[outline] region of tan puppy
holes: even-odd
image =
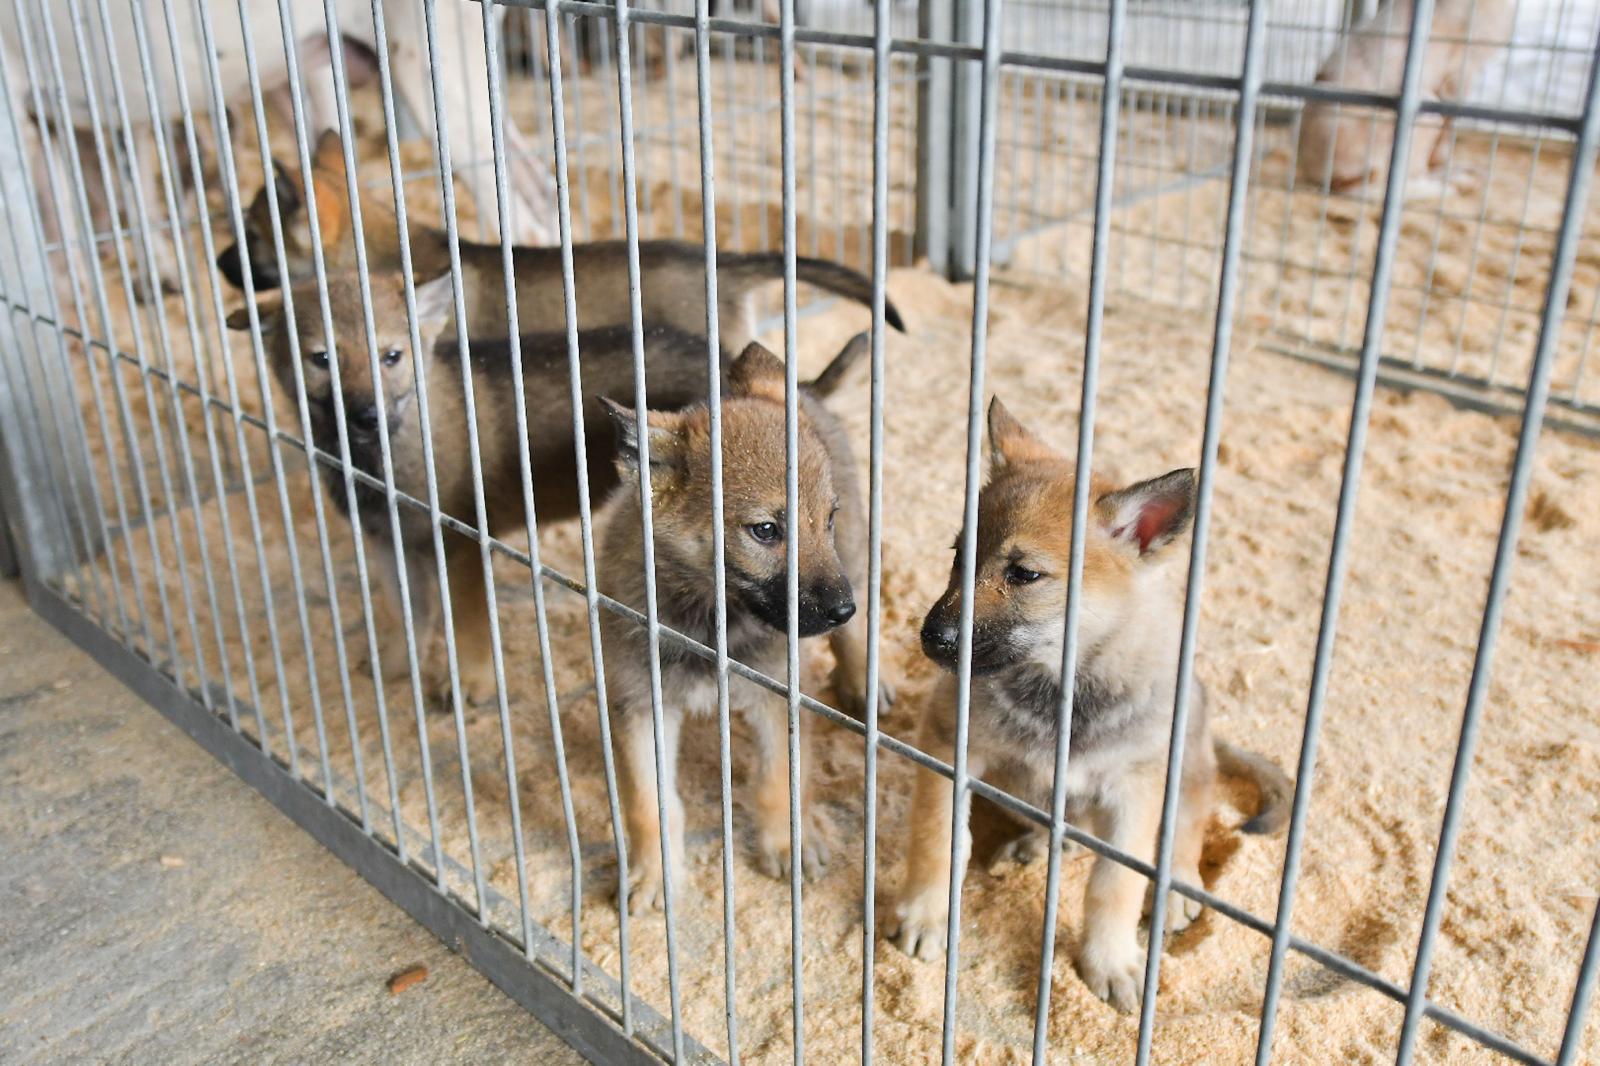
[[[1385,179],[1393,138],[1393,115],[1347,105],[1311,100],[1305,108],[1300,131],[1297,168],[1301,182],[1337,192]],[[1423,100],[1458,100],[1470,90],[1485,66],[1510,38],[1515,12],[1515,0],[1437,0],[1423,60],[1421,87]],[[1384,94],[1400,93],[1414,0],[1386,0],[1371,17],[1356,25],[1325,60],[1316,75],[1316,84]],[[1408,192],[1428,192],[1431,186],[1414,179],[1436,174],[1446,165],[1451,119],[1424,115],[1417,121]]]
[[[799,516],[785,515],[784,363],[754,343],[732,365],[722,411],[728,652],[731,657],[781,680],[786,675],[786,542],[798,537],[800,636],[831,633],[838,697],[855,707],[864,702],[865,627],[856,614],[854,588],[864,580],[866,538],[862,505],[845,434],[820,401],[818,385],[838,378],[832,368],[800,394]],[[711,646],[714,640],[708,410],[702,405],[674,413],[651,411],[648,425],[657,593],[660,623]],[[618,890],[634,911],[662,906],[662,867],[646,635],[640,624],[608,612],[603,618],[606,677],[619,759],[628,842],[629,883]],[[757,835],[762,868],[775,877],[790,869],[786,704],[783,697],[732,676],[729,703],[751,723],[762,755],[755,778]],[[637,493],[639,428],[632,408],[611,405],[625,482],[606,525],[599,561],[602,590],[639,610],[644,609],[643,550]],[[664,780],[676,885],[682,882],[683,814],[674,779],[681,718],[715,713],[718,695],[713,664],[664,639],[660,644],[666,776]],[[828,829],[805,795],[802,865],[807,878],[819,876],[829,858]],[[807,737],[803,731],[801,779],[806,781]],[[834,363],[855,356],[849,347]]]
[[[704,253],[702,245],[683,241],[657,240],[639,242],[642,312],[644,320],[696,335],[706,331]],[[574,282],[580,329],[594,329],[631,322],[627,243],[610,241],[573,245]],[[719,253],[718,298],[721,342],[736,352],[756,338],[755,289],[783,276],[783,257],[778,253]],[[527,332],[558,331],[567,327],[559,246],[518,246],[512,251],[520,329]],[[317,146],[313,179],[318,225],[328,271],[343,271],[356,265],[341,146],[337,135],[329,134]],[[504,339],[507,329],[502,249],[499,245],[459,241],[470,338]],[[273,163],[291,282],[314,278],[313,246],[298,169]],[[279,285],[266,189],[260,191],[247,213],[245,249],[257,291]],[[798,280],[865,304],[871,301],[871,280],[856,271],[826,260],[797,257]],[[372,270],[400,268],[398,220],[381,204],[362,202],[363,229]],[[449,271],[449,248],[445,232],[412,222],[410,234],[414,273],[418,279],[433,279]],[[219,256],[218,267],[236,286],[243,287],[239,245],[232,245]],[[905,329],[897,308],[889,301],[885,320],[898,331]]]
[[[1168,550],[1188,529],[1193,504],[1194,472],[1180,470],[1117,491],[1096,484],[1085,546],[1067,790],[1069,809],[1084,812],[1097,836],[1134,857],[1152,860],[1160,816],[1179,651],[1183,574],[1170,572]],[[991,775],[1021,797],[1047,809],[1054,764],[1073,493],[1073,465],[1020,425],[996,398],[989,412],[991,472],[980,497],[976,550],[968,771],[974,776]],[[907,877],[891,916],[889,935],[906,953],[929,960],[944,950],[951,868],[952,788],[948,779],[920,769],[911,818]],[[1144,954],[1136,937],[1147,882],[1140,874],[1099,857],[1090,872],[1077,968],[1093,992],[1123,1011],[1135,1008],[1141,995]],[[1281,772],[1261,758],[1212,742],[1205,696],[1197,684],[1187,734],[1173,871],[1178,879],[1199,885],[1198,864],[1218,766],[1253,777],[1262,791],[1262,809],[1242,830],[1258,834],[1282,828],[1292,787]],[[926,617],[921,636],[925,653],[946,669],[921,727],[920,748],[947,761],[952,760],[961,592],[958,559],[949,588]],[[1169,901],[1168,929],[1179,932],[1201,913],[1198,904],[1174,892]],[[970,847],[965,808],[955,816],[962,836],[960,875]]]
[[[417,398],[417,374],[425,374],[440,507],[450,516],[475,525],[465,399],[448,276],[415,289],[422,352],[412,353],[400,274],[375,275],[371,285],[380,381],[372,375],[358,282],[349,275],[331,278],[328,289],[335,343],[330,356],[315,286],[306,283],[294,289],[295,337],[277,296],[264,297],[258,306],[271,367],[287,395],[295,396],[294,365],[298,358],[304,378],[314,442],[326,453],[339,455],[331,362],[336,360],[353,466],[381,479],[378,396],[382,394],[398,490],[425,501],[425,466]],[[528,418],[527,436],[539,519],[546,523],[578,514],[575,443],[572,431],[566,333],[529,334],[522,339],[523,384]],[[488,526],[492,535],[523,527],[524,519],[510,345],[502,340],[472,344],[471,361]],[[598,397],[631,393],[633,386],[632,327],[618,326],[580,334],[588,468],[592,497],[597,503],[617,484],[612,431]],[[485,590],[477,542],[447,530],[445,540],[461,679],[465,695],[476,702],[492,698],[494,690]],[[645,329],[648,397],[653,404],[674,408],[705,397],[709,354],[704,338],[653,324]],[[419,625],[434,616],[432,531],[425,512],[401,504],[403,550],[398,554],[418,595]],[[369,537],[392,548],[387,505],[380,491],[357,484],[359,523]],[[342,472],[324,467],[332,500],[343,511],[348,505]],[[429,688],[447,692],[436,648]],[[403,646],[381,653],[387,667],[403,665]],[[228,317],[231,329],[248,329],[248,315],[242,308]]]

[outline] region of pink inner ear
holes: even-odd
[[[1133,525],[1135,535],[1139,544],[1141,553],[1149,552],[1152,541],[1170,530],[1173,521],[1182,509],[1182,501],[1169,498],[1158,498],[1147,502],[1141,508]]]

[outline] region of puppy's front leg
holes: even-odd
[[[665,904],[660,813],[652,720],[648,707],[623,706],[616,713],[620,777],[627,839],[628,881],[619,887],[619,905],[627,906],[631,914],[663,909]],[[665,773],[660,784],[668,816],[667,844],[672,863],[672,881],[675,887],[682,888],[684,815],[675,783],[680,719],[677,714],[664,708],[662,744]]]
[[[928,962],[938,957],[946,948],[953,831],[959,829],[960,849],[955,855],[957,877],[964,877],[971,844],[969,825],[970,791],[963,793],[960,809],[953,809],[953,788],[950,780],[925,768],[918,767],[910,819],[906,876],[892,911],[887,935],[903,952]],[[918,744],[925,753],[953,763],[953,742],[931,722],[923,730]],[[975,776],[983,771],[982,761],[969,755],[968,771]]]
[[[787,878],[791,867],[790,800],[786,707],[770,697],[749,710],[746,715],[755,731],[760,754],[756,786],[755,811],[759,854],[762,870],[773,878]],[[802,871],[807,881],[814,881],[824,873],[832,854],[830,828],[812,803],[810,780],[811,715],[802,711],[799,736],[801,797]]]
[[[1091,869],[1086,892],[1084,930],[1077,960],[1078,970],[1091,991],[1125,1013],[1136,1009],[1141,999],[1145,954],[1138,944],[1137,933],[1147,882],[1144,876],[1100,855]],[[1163,788],[1158,774],[1146,773],[1124,779],[1117,795],[1102,802],[1095,813],[1096,831],[1108,844],[1132,856],[1148,860],[1152,854],[1159,822]]]
[[[481,554],[476,543],[457,537],[447,546],[447,569],[460,684],[463,700],[480,705],[493,699],[496,691],[493,667],[491,633],[488,614],[488,600]],[[438,679],[444,698],[448,699],[448,676]]]

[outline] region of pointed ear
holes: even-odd
[[[447,272],[431,280],[414,285],[418,331],[424,334],[436,333],[449,327],[454,311],[454,293],[451,275]]]
[[[752,341],[734,361],[729,370],[729,384],[731,392],[743,396],[766,399],[781,403],[785,402],[785,364],[778,356],[758,342]]]
[[[319,136],[313,155],[313,168],[315,172],[341,183],[345,180],[345,173],[343,145],[339,132],[331,127]]]
[[[685,441],[682,433],[683,419],[680,413],[650,411],[648,415],[648,443],[650,465],[654,474],[680,469],[685,457]],[[639,428],[634,407],[620,404],[606,397],[600,397],[600,403],[612,421],[616,435],[618,469],[624,479],[633,482],[637,482],[639,465]]]
[[[997,396],[992,399],[988,414],[989,453],[991,473],[1007,465],[1028,461],[1059,459],[1059,455],[1019,422]]]
[[[1195,471],[1191,468],[1184,468],[1101,496],[1094,504],[1097,516],[1112,537],[1136,545],[1142,556],[1159,550],[1185,533],[1192,522],[1196,488]]]
[[[270,336],[278,330],[281,324],[282,308],[281,300],[277,298],[264,298],[255,305],[263,336]],[[226,321],[227,327],[234,331],[248,331],[250,327],[249,308],[241,306],[228,314]]]
[[[320,236],[325,248],[343,238],[349,228],[350,215],[348,206],[346,174],[343,155],[343,146],[337,131],[331,129],[324,132],[318,141],[313,159],[312,183],[316,201],[316,210]]]
[[[274,158],[272,164],[274,188],[280,213],[298,212],[303,207],[304,201],[299,182],[281,162]]]

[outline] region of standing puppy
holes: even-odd
[[[1096,484],[1084,544],[1079,635],[1066,788],[1070,808],[1086,812],[1096,836],[1139,859],[1152,859],[1160,817],[1180,640],[1182,575],[1169,572],[1167,549],[1188,530],[1193,505],[1194,471],[1181,470],[1119,490]],[[1054,769],[1074,484],[1073,465],[1025,429],[996,398],[989,411],[991,473],[979,499],[974,596],[968,772],[975,777],[990,771],[1009,780],[1022,797],[1046,807]],[[922,768],[913,802],[908,874],[893,913],[890,936],[903,951],[927,960],[945,948],[951,856],[952,787],[946,779]],[[1136,934],[1147,886],[1143,875],[1098,856],[1089,877],[1078,969],[1091,990],[1121,1010],[1133,1010],[1141,996],[1144,955]],[[1292,786],[1267,760],[1212,742],[1204,694],[1197,682],[1186,738],[1173,875],[1194,885],[1220,757],[1224,769],[1253,777],[1262,793],[1262,809],[1242,830],[1260,834],[1282,828]],[[925,653],[946,669],[921,730],[922,751],[952,761],[961,592],[958,560],[948,589],[927,616],[921,633]],[[1198,904],[1175,893],[1169,898],[1168,929],[1179,932],[1201,913]],[[970,845],[965,806],[954,817],[962,835],[958,875],[963,873]]]
[[[784,677],[787,627],[786,542],[798,539],[800,636],[829,634],[838,662],[834,678],[841,700],[858,707],[864,703],[865,635],[852,588],[864,580],[865,529],[861,501],[845,433],[818,398],[837,378],[840,364],[855,357],[864,345],[852,343],[799,398],[799,514],[785,514],[784,363],[754,342],[731,366],[722,414],[728,655],[775,678]],[[678,412],[649,412],[648,433],[659,622],[708,645],[714,644],[709,412],[703,405]],[[620,894],[634,911],[661,906],[663,875],[646,633],[636,622],[608,612],[602,620],[610,708],[618,739],[630,875]],[[779,877],[791,864],[784,697],[730,676],[730,701],[751,722],[760,751],[756,803],[758,845],[765,872]],[[638,496],[640,429],[632,408],[608,406],[617,428],[619,464],[626,484],[606,527],[599,560],[601,586],[608,594],[640,610],[644,607],[643,554]],[[682,716],[714,714],[717,706],[715,665],[664,639],[660,644],[666,803],[675,883],[682,882],[683,813],[674,778]],[[805,794],[802,865],[807,878],[818,877],[829,858],[826,825]],[[801,781],[806,781],[808,738],[803,731]]]

